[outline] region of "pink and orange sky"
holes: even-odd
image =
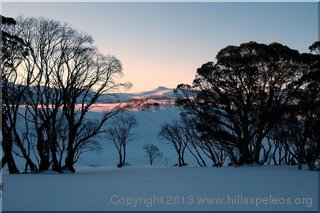
[[[32,16],[41,16],[69,23],[74,28],[92,35],[100,52],[114,55],[122,61],[124,76],[123,81],[129,81],[134,85],[130,92],[148,91],[159,86],[174,88],[180,83],[192,83],[197,69],[203,64],[214,59],[219,50],[229,45],[238,45],[244,42],[253,41],[264,43],[279,42],[302,52],[308,52],[308,46],[318,39],[318,3],[312,3],[202,3],[110,3],[106,2],[94,3],[33,3],[3,2],[2,7],[2,14],[6,16],[15,17],[22,14],[27,17]]]

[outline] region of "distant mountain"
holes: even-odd
[[[174,96],[173,89],[162,86],[159,86],[159,87],[150,91],[139,92],[133,93],[127,93],[111,94],[107,94],[103,95],[99,98],[98,102],[108,103],[121,102],[125,102],[129,100],[129,101],[133,99],[147,99],[145,98],[152,99],[174,99]]]
[[[169,88],[162,86],[160,86],[152,90],[143,92],[129,93],[114,93],[102,94],[98,99],[95,105],[101,110],[107,110],[111,108],[120,103],[125,107],[132,110],[158,109],[160,108],[163,109],[169,108],[175,105],[175,96],[173,91],[174,89]],[[39,90],[35,87],[31,86],[26,92],[28,92],[27,97],[31,98],[29,99],[35,98],[39,91],[43,96],[43,100],[45,100],[53,94],[57,92],[55,88],[46,88],[46,90],[41,86]],[[88,100],[95,95],[95,91],[90,91],[85,98]],[[82,102],[83,96],[79,96],[77,102],[79,104]],[[9,86],[16,86],[13,84],[9,84]]]
[[[171,89],[163,86],[159,86],[159,87],[154,90],[173,90]]]
[[[122,102],[127,109],[134,110],[158,109],[162,109],[174,106],[175,102],[175,97],[172,89],[163,86],[159,86],[159,87],[150,91],[131,93],[107,94],[101,96],[98,100],[97,105],[102,106],[102,104],[106,104],[117,103]]]

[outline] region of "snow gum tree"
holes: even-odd
[[[22,39],[26,44],[30,53],[24,57],[17,68],[17,78],[13,85],[23,85],[24,91],[21,99],[25,108],[25,113],[18,118],[25,121],[25,132],[16,133],[23,136],[23,142],[31,147],[36,144],[36,155],[39,160],[38,171],[45,171],[49,169],[60,172],[66,169],[75,172],[74,165],[82,153],[98,148],[98,143],[92,138],[102,132],[101,128],[108,119],[122,110],[118,106],[104,113],[99,119],[91,120],[86,116],[101,95],[117,91],[123,86],[130,86],[129,83],[119,83],[119,79],[122,75],[122,64],[115,56],[106,56],[100,53],[94,45],[92,37],[84,33],[79,32],[68,25],[57,21],[44,18],[29,18],[19,17],[12,34]]]
[[[155,145],[151,144],[147,144],[143,146],[143,150],[145,153],[145,155],[149,162],[151,166],[152,166],[155,159],[160,158],[161,158],[163,154],[161,153],[159,148]]]
[[[132,131],[138,124],[136,119],[133,115],[127,114],[121,114],[113,120],[111,124],[112,126],[107,129],[106,134],[108,140],[117,150],[119,158],[119,162],[117,166],[119,167],[119,168],[124,166],[128,163],[126,161],[127,151],[127,147],[128,143],[134,140],[134,134]]]
[[[306,96],[310,91],[314,91],[313,95],[319,96],[319,91],[314,89],[320,85],[318,81],[312,80],[311,76],[319,75],[319,69],[310,68],[320,58],[310,54],[301,54],[297,51],[278,43],[274,43],[267,45],[249,41],[238,46],[228,46],[218,52],[215,62],[204,63],[198,70],[192,86],[186,85],[179,85],[176,90],[178,99],[177,103],[183,110],[182,114],[193,118],[196,123],[195,127],[200,134],[203,141],[211,141],[217,144],[227,152],[232,164],[238,165],[255,163],[262,164],[266,162],[270,152],[270,147],[266,146],[263,142],[272,129],[288,112],[306,108],[301,105],[303,101],[296,96],[301,92]],[[316,102],[309,102],[312,109],[316,108]],[[195,94],[190,96],[190,90]]]

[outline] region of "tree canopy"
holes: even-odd
[[[265,163],[267,156],[268,148],[263,141],[277,122],[281,120],[285,114],[299,109],[304,102],[297,97],[299,93],[307,94],[311,90],[310,85],[320,86],[313,78],[315,72],[319,77],[319,70],[314,65],[319,59],[319,55],[307,54],[301,54],[297,51],[278,43],[274,43],[267,45],[249,41],[238,46],[229,46],[219,51],[216,57],[216,61],[205,63],[198,70],[192,86],[186,85],[179,85],[176,90],[178,98],[177,103],[183,110],[183,115],[192,119],[197,123],[196,128],[201,134],[203,140],[212,140],[223,147],[229,155],[230,161],[235,164]],[[319,100],[319,91],[315,91],[315,95]],[[311,104],[309,108],[316,108],[315,104]],[[314,51],[314,46],[309,47]]]

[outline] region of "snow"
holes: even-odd
[[[146,144],[153,144],[159,147],[160,151],[165,155],[160,159],[156,159],[154,163],[157,166],[173,165],[177,163],[177,157],[173,148],[169,147],[166,141],[161,141],[158,136],[161,126],[166,123],[179,118],[180,110],[175,107],[163,108],[165,109],[155,110],[133,111],[126,112],[136,117],[138,125],[133,131],[135,139],[127,145],[127,162],[133,166],[145,166],[149,164],[142,147]],[[81,167],[113,166],[115,166],[118,162],[118,155],[116,149],[106,138],[105,134],[103,133],[93,139],[100,143],[102,149],[97,152],[90,152],[84,153],[76,164],[76,166]],[[14,155],[17,166],[23,172],[25,165],[25,159],[15,156]],[[88,114],[88,118],[93,119],[100,119],[103,113],[99,111],[90,111]],[[196,163],[190,153],[186,153],[186,162],[192,165]],[[103,129],[107,129],[112,123],[112,119],[104,125]],[[33,153],[31,153],[31,159],[37,162]],[[24,129],[24,125],[22,122],[19,129]],[[18,148],[14,146],[14,151],[19,152]],[[5,167],[3,172],[8,173],[7,167]]]
[[[135,116],[139,125],[133,130],[133,136],[134,140],[127,145],[127,162],[133,166],[142,165],[148,165],[148,161],[143,150],[143,146],[146,144],[153,144],[159,147],[160,151],[164,153],[163,158],[155,160],[155,165],[159,166],[163,166],[166,164],[165,159],[167,160],[169,165],[177,164],[177,158],[174,150],[170,147],[169,147],[165,141],[160,141],[158,134],[162,125],[166,122],[170,122],[171,120],[178,119],[179,113],[180,111],[176,108],[170,108],[166,110],[157,110],[135,111],[129,111],[128,113]],[[97,139],[102,147],[101,152],[95,153],[86,153],[82,156],[76,166],[110,166],[118,164],[118,157],[116,149],[112,144],[108,142],[103,133]],[[89,112],[92,114],[88,115],[93,118],[101,116],[100,114],[95,112]],[[186,155],[186,160],[190,159],[190,163],[194,163],[193,159],[190,155]],[[108,128],[111,121],[106,124],[105,128]]]
[[[136,98],[140,98],[162,96],[173,98],[174,96],[173,89],[162,86],[159,86],[159,87],[150,91],[137,92],[133,93],[129,93],[111,94],[106,94],[99,97],[98,102],[115,102],[119,101],[123,102],[129,100],[127,99]]]
[[[3,194],[3,210],[7,211],[66,210],[70,211],[83,210],[97,211],[102,210],[234,210],[269,210],[314,211],[318,209],[318,172],[312,172],[289,166],[233,167],[212,168],[188,167],[179,168],[175,167],[142,167],[136,166],[127,168],[103,167],[92,168],[88,167],[78,168],[78,172],[74,174],[59,174],[49,173],[39,174],[3,175],[5,190]],[[245,199],[252,200],[251,205],[239,204],[245,203]]]
[[[171,166],[177,163],[177,157],[174,150],[164,141],[160,141],[158,134],[162,125],[166,123],[179,118],[179,109],[172,106],[165,107],[162,105],[159,110],[132,110],[128,112],[136,117],[139,126],[134,130],[135,140],[127,144],[127,161],[131,166],[119,169],[115,167],[118,160],[116,149],[108,142],[103,134],[94,139],[100,143],[102,150],[98,152],[90,152],[83,154],[76,165],[76,174],[68,173],[59,174],[52,172],[37,174],[8,175],[8,169],[4,168],[3,172],[4,191],[2,195],[3,211],[10,211],[63,210],[67,211],[78,210],[107,210],[111,211],[116,210],[216,210],[263,210],[314,211],[318,209],[319,202],[318,187],[318,172],[312,172],[305,169],[299,171],[296,166],[248,166],[215,168],[209,167],[205,168],[195,167],[196,163],[190,153],[186,152],[185,159],[189,166],[181,168]],[[155,167],[149,167],[148,162],[142,149],[145,144],[153,144],[159,147],[164,156],[154,162]],[[142,97],[150,95],[169,96],[173,91],[162,86],[152,91],[138,94],[125,94],[127,99],[138,96]],[[89,119],[99,119],[105,109],[118,103],[100,103],[87,114]],[[23,159],[15,157],[17,165],[22,172],[25,163]],[[110,126],[111,121],[107,121],[104,130]],[[239,203],[249,201],[247,205]],[[206,159],[209,166],[210,161]],[[20,128],[24,128],[22,123]]]
[[[163,86],[159,86],[159,87],[153,90],[149,91],[139,92],[130,94],[135,98],[139,97],[154,96],[168,96],[172,97],[173,95],[173,89],[167,88]]]

